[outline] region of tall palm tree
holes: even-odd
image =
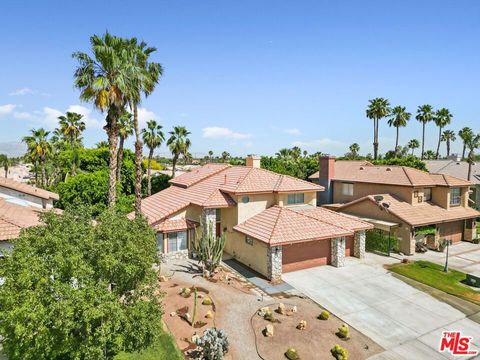
[[[474,135],[467,139],[467,147],[469,151],[468,157],[468,161],[467,159],[469,165],[468,170],[468,175],[467,177],[470,182],[471,178],[471,168],[475,161],[475,150],[479,148],[480,148],[480,134],[476,134],[478,135]]]
[[[230,158],[230,153],[226,151],[223,151],[221,155],[222,161],[225,162]]]
[[[131,113],[125,111],[121,116],[118,121],[119,133],[119,145],[117,155],[117,182],[121,182],[121,172],[123,160],[123,156],[124,144],[125,140],[131,135],[133,134],[133,117]]]
[[[349,146],[349,149],[352,157],[355,158],[358,156],[358,153],[360,149],[360,147],[358,143],[354,143]]]
[[[425,134],[425,128],[427,123],[433,120],[434,116],[433,106],[426,104],[422,105],[417,108],[417,113],[416,118],[418,121],[422,123],[422,139],[421,158],[423,161],[424,157]]]
[[[456,139],[456,136],[454,131],[450,130],[446,130],[442,133],[441,137],[441,141],[446,142],[447,150],[447,157],[451,156],[450,155],[450,146],[452,141],[453,143]]]
[[[399,106],[395,106],[391,112],[391,117],[388,121],[389,126],[392,127],[392,126],[396,128],[396,135],[395,152],[395,156],[398,157],[399,139],[399,127],[406,127],[407,123],[411,117],[411,113],[407,112],[405,107]]]
[[[173,156],[172,161],[172,178],[175,177],[176,165],[180,156],[182,155],[186,155],[191,145],[191,142],[188,136],[191,133],[183,126],[174,126],[173,130],[169,132],[170,136],[167,142],[167,146],[168,146]]]
[[[127,95],[137,84],[138,70],[132,65],[132,49],[127,40],[112,35],[107,32],[102,36],[94,35],[90,37],[91,50],[93,57],[83,52],[76,52],[72,55],[79,63],[74,75],[74,84],[80,91],[80,100],[91,102],[101,111],[106,113],[106,123],[104,127],[108,137],[109,149],[109,173],[108,204],[111,209],[116,201],[117,150],[119,129],[118,120],[122,114],[129,99]]]
[[[282,148],[276,153],[276,157],[280,159],[287,160],[291,159],[292,155],[292,150],[287,148]]]
[[[468,127],[464,127],[458,132],[458,136],[462,139],[463,143],[462,158],[463,161],[465,159],[466,149],[466,144],[469,139],[474,136],[474,133],[472,129]]]
[[[66,112],[66,115],[58,116],[59,124],[59,130],[62,135],[68,140],[69,144],[72,149],[81,136],[82,132],[84,131],[86,126],[84,121],[82,121],[83,115],[73,112]]]
[[[296,161],[297,160],[301,157],[302,151],[300,147],[297,146],[293,146],[291,150],[291,154],[292,158]]]
[[[147,122],[147,128],[142,130],[143,141],[149,149],[147,169],[147,193],[149,197],[151,194],[151,162],[156,148],[160,147],[165,139],[164,133],[162,131],[162,126],[158,124],[155,120],[151,120]]]
[[[379,120],[390,115],[391,110],[389,100],[382,98],[374,98],[376,99],[369,100],[369,104],[366,113],[367,118],[374,120],[374,139],[373,143],[374,151],[374,160],[378,160],[378,144]]]
[[[142,93],[146,98],[153,92],[163,72],[162,64],[149,61],[150,55],[158,49],[149,46],[144,42],[138,42],[136,38],[129,39],[129,46],[132,51],[132,55],[131,64],[134,69],[136,74],[134,84],[131,88],[127,96],[129,105],[133,112],[135,139],[135,166],[136,170],[135,175],[135,212],[137,216],[141,214],[141,204],[142,196],[141,192],[142,170],[142,151],[143,147],[141,135],[139,127],[138,116],[138,107],[142,98]]]
[[[208,153],[209,159],[211,163],[213,158],[213,154],[214,154],[212,150],[209,150]]]
[[[436,155],[436,159],[440,158],[439,157],[439,154],[440,146],[442,139],[442,129],[446,126],[450,124],[453,116],[448,109],[444,108],[439,109],[435,114],[434,121],[437,126],[438,126],[439,130],[438,142],[437,146]]]
[[[420,144],[418,140],[416,139],[412,139],[408,142],[407,147],[412,151],[411,155],[413,156],[414,155],[414,151],[415,149],[420,147]]]
[[[22,140],[27,146],[27,155],[33,160],[34,164],[39,164],[41,171],[41,185],[45,187],[46,175],[45,169],[46,161],[47,157],[51,154],[52,150],[52,144],[48,141],[49,131],[46,131],[42,128],[38,129],[34,129],[30,130],[31,135],[25,136]],[[36,174],[36,180],[38,177]]]
[[[7,155],[3,154],[0,154],[0,166],[3,167],[4,171],[4,177],[7,178],[8,174],[9,167],[11,162]]]

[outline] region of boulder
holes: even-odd
[[[299,312],[298,311],[297,306],[293,306],[292,308],[292,312],[295,313]]]
[[[264,331],[264,335],[267,337],[273,337],[274,333],[274,328],[272,324],[268,324],[265,328]]]
[[[214,302],[210,299],[212,298],[206,297],[205,297],[202,302],[203,305],[212,305],[213,303]]]
[[[185,313],[183,316],[184,318],[187,322],[191,322],[191,315],[189,313]]]
[[[277,314],[278,313],[282,315],[285,315],[287,311],[286,312],[286,308],[284,304],[283,303],[279,303],[277,310]]]
[[[174,311],[170,313],[170,316],[173,317],[177,316],[177,313]]]
[[[189,288],[182,288],[181,291],[180,295],[186,298],[190,296],[191,294],[191,289]]]
[[[271,312],[270,308],[268,307],[264,307],[260,308],[258,312],[257,312],[259,316],[264,317],[267,312]]]
[[[307,325],[307,322],[305,320],[301,320],[297,326],[296,328],[300,330],[305,330]]]
[[[209,310],[209,312],[208,310],[205,316],[205,318],[210,319],[212,319],[214,317],[212,311]]]
[[[167,282],[168,280],[168,278],[163,275],[159,276],[159,281],[162,282]]]

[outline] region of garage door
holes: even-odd
[[[346,245],[345,243],[346,248],[345,255],[348,256],[353,256],[354,252],[354,241],[353,237],[346,237]]]
[[[441,224],[440,229],[440,237],[443,239],[450,239],[454,242],[459,242],[462,240],[463,236],[463,229],[464,221],[455,221],[457,222],[453,222]]]
[[[330,240],[321,240],[319,241],[315,241],[289,245],[284,245],[282,251],[282,272],[288,272],[307,268],[317,266],[329,264],[331,263],[331,244]]]

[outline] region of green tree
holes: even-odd
[[[223,151],[221,155],[222,161],[223,162],[225,163],[231,156],[229,152],[225,151]]]
[[[176,177],[175,176],[176,167],[178,160],[181,155],[186,155],[191,145],[191,142],[188,136],[191,133],[183,126],[174,126],[173,130],[169,132],[170,136],[167,142],[167,146],[168,146],[173,156],[172,161],[172,178]]]
[[[62,214],[48,213],[42,215],[43,226],[32,227],[23,232],[16,242],[12,253],[7,255],[0,264],[0,274],[4,279],[4,283],[0,288],[0,330],[4,352],[10,360],[111,359],[121,351],[133,352],[144,349],[153,344],[161,328],[161,318],[162,312],[155,272],[152,267],[157,262],[155,234],[144,219],[131,220],[114,212],[108,211],[99,216],[94,224],[90,215],[85,209],[73,209]]]
[[[358,143],[354,143],[349,146],[349,149],[352,157],[355,158],[357,157],[360,150],[360,147]]]
[[[431,105],[425,104],[426,105],[422,105],[417,108],[417,112],[416,119],[420,122],[422,123],[422,139],[421,158],[423,161],[424,157],[425,134],[425,132],[426,124],[431,121],[432,121],[434,117],[434,113],[433,108]]]
[[[469,140],[471,138],[474,136],[474,133],[472,129],[468,127],[463,127],[458,133],[458,135],[463,142],[462,159],[463,160],[465,160],[465,157],[467,145],[466,144]]]
[[[302,155],[302,151],[300,147],[296,146],[293,146],[291,150],[291,155],[294,161],[298,160],[301,156]]]
[[[411,139],[408,143],[407,145],[410,150],[411,148],[412,154],[411,152],[412,157],[414,154],[414,150],[420,147],[420,144],[418,140],[416,139]]]
[[[456,136],[454,131],[450,130],[446,130],[442,133],[441,137],[441,141],[444,142],[446,142],[447,152],[447,157],[451,156],[450,155],[450,146],[452,141],[453,143],[456,139]]]
[[[443,128],[451,123],[452,115],[449,110],[445,108],[440,108],[435,114],[434,121],[436,125],[439,129],[438,141],[436,153],[436,159],[440,158],[439,157],[439,154],[442,135],[442,130]]]
[[[282,148],[275,154],[278,159],[287,160],[291,159],[292,157],[292,150],[287,148]]]
[[[147,195],[149,196],[152,194],[151,189],[151,164],[154,152],[155,149],[161,146],[161,145],[165,139],[164,133],[162,131],[162,126],[158,124],[155,120],[151,120],[147,122],[147,128],[142,130],[143,141],[149,149],[148,161],[147,170]]]
[[[369,105],[366,111],[366,116],[374,121],[374,139],[373,143],[374,153],[374,160],[378,159],[378,146],[379,120],[389,116],[391,111],[390,104],[388,100],[383,98],[376,98],[369,101]]]
[[[211,162],[213,158],[213,154],[214,154],[212,150],[210,150],[208,151],[208,155],[210,162]]]
[[[436,159],[436,155],[434,151],[432,150],[429,150],[425,151],[424,155],[424,159],[427,160],[432,160]]]
[[[93,57],[83,52],[75,52],[72,56],[77,59],[79,64],[74,74],[74,84],[80,91],[80,100],[91,102],[101,111],[106,113],[106,124],[104,128],[107,134],[110,154],[109,159],[109,177],[108,200],[109,207],[113,208],[116,200],[117,150],[119,130],[118,120],[123,113],[128,100],[128,95],[132,88],[138,87],[138,69],[132,65],[132,48],[127,40],[112,35],[107,32],[102,36],[94,35],[90,37],[91,50]]]
[[[59,124],[59,131],[68,141],[71,148],[73,149],[80,140],[82,133],[86,129],[85,123],[82,119],[84,115],[73,112],[66,112],[66,115],[58,116]]]
[[[34,129],[30,130],[31,135],[25,136],[22,140],[27,146],[27,156],[33,161],[35,165],[39,165],[41,170],[41,185],[45,187],[46,181],[46,162],[47,158],[51,153],[53,149],[51,144],[48,139],[50,132],[42,128],[38,129]],[[38,184],[38,175],[35,171],[35,180],[37,186]]]
[[[396,128],[396,137],[395,150],[397,157],[398,155],[399,141],[399,128],[402,127],[406,127],[407,124],[411,117],[411,113],[407,112],[405,107],[400,106],[396,106],[392,109],[391,113],[391,117],[388,121],[389,126],[392,127],[392,126]]]
[[[4,177],[6,178],[8,177],[8,173],[9,167],[11,162],[7,155],[4,154],[0,154],[0,166],[3,167],[4,171]]]
[[[133,134],[134,127],[133,120],[133,115],[126,110],[118,120],[119,144],[117,155],[117,182],[121,182],[121,174],[123,158],[124,143],[127,138]]]
[[[468,170],[468,175],[467,177],[470,182],[471,178],[472,171],[472,165],[474,164],[476,160],[475,151],[476,149],[480,148],[480,134],[472,136],[471,137],[467,139],[467,141],[466,145],[469,151],[468,157],[468,161],[467,159],[469,165]]]

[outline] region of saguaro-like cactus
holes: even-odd
[[[192,327],[194,327],[196,321],[197,311],[197,290],[198,289],[194,288],[194,300],[192,316]]]
[[[202,234],[201,236],[197,236],[198,240],[195,242],[194,249],[198,256],[200,263],[202,263],[205,269],[211,272],[214,271],[221,261],[225,245],[225,233],[218,237],[213,236],[213,223],[208,223],[206,224],[202,224],[202,228],[203,227],[207,226],[207,231]]]

